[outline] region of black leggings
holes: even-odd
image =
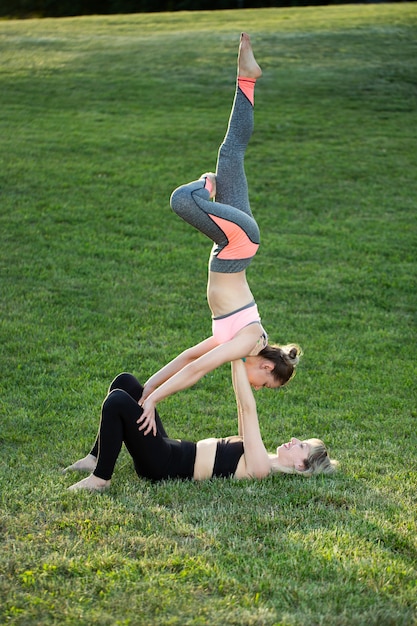
[[[157,480],[164,478],[191,478],[193,473],[195,454],[195,444],[190,442],[173,440],[169,439],[157,411],[155,415],[157,430],[156,437],[151,433],[147,435],[140,429],[137,421],[142,413],[142,408],[138,405],[138,401],[142,395],[143,387],[133,375],[126,373],[122,373],[115,378],[110,386],[108,394],[102,405],[102,412],[98,435],[90,453],[97,458],[97,464],[94,475],[105,480],[110,480],[123,443],[126,447],[133,459],[136,472],[140,476]]]
[[[136,377],[129,373],[120,373],[111,383],[108,390],[109,395],[114,389],[120,389],[124,391],[137,402],[138,402],[143,393],[143,387],[136,378]],[[155,411],[155,418],[158,432],[160,432],[163,437],[168,437],[157,411]],[[90,453],[96,457],[98,456],[98,435],[94,445]]]

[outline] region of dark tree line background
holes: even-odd
[[[100,15],[152,12],[178,11],[185,10],[213,10],[247,8],[276,7],[340,4],[348,3],[348,0],[205,0],[0,0],[0,17],[18,18],[39,17],[62,17],[82,15]]]

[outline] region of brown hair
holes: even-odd
[[[290,344],[283,346],[269,344],[256,355],[270,360],[274,365],[274,369],[271,371],[274,377],[283,387],[295,374],[295,368],[302,354],[302,350],[297,344]]]

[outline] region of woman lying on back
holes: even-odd
[[[321,473],[332,473],[338,463],[330,459],[324,444],[318,439],[299,440],[294,438],[278,447],[275,453],[267,453],[262,440],[257,415],[256,404],[243,361],[239,360],[232,363],[232,376],[238,411],[239,435],[225,438],[209,438],[195,442],[168,438],[157,412],[156,417],[157,433],[146,435],[137,427],[143,410],[138,403],[144,389],[134,376],[124,373],[116,377],[103,404],[100,426],[95,444],[87,456],[68,467],[65,471],[90,471],[90,475],[71,486],[70,490],[86,489],[99,491],[108,488],[123,442],[133,459],[137,476],[153,480],[174,479],[187,479],[202,480],[217,477],[233,477],[237,479],[264,478],[271,474],[280,472],[301,474],[305,476]]]

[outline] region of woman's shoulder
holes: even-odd
[[[234,443],[243,442],[243,437],[238,435],[235,435],[231,436],[223,438],[223,442],[224,441],[228,443]]]
[[[256,344],[248,356],[257,356],[268,344],[268,337],[266,332],[263,328],[260,322],[257,326],[259,330],[258,331],[258,335]]]

